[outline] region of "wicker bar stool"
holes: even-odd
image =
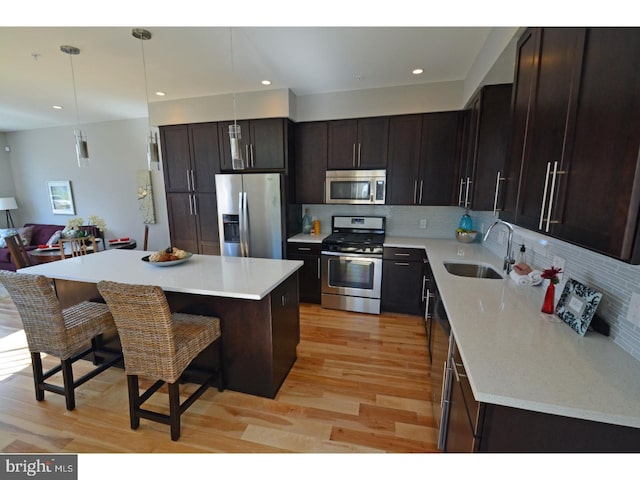
[[[180,415],[218,379],[218,390],[223,392],[224,386],[220,321],[217,317],[211,317],[171,312],[164,292],[159,286],[137,285],[100,281],[97,288],[111,310],[119,335],[124,355],[129,397],[130,424],[132,429],[137,429],[142,418],[170,425],[171,439],[175,441],[180,437]],[[218,342],[218,369],[204,379],[203,384],[180,405],[179,383],[184,372],[195,357],[214,342]],[[159,413],[143,408],[143,404],[166,383],[168,385],[169,401],[169,415]],[[140,395],[138,381],[139,376],[152,379],[155,383]]]
[[[44,391],[65,395],[67,410],[73,410],[75,406],[75,389],[122,359],[122,355],[115,355],[74,381],[72,365],[77,361],[86,357],[94,352],[94,364],[96,360],[94,340],[96,336],[115,327],[112,316],[107,306],[103,304],[85,301],[65,309],[61,309],[52,281],[44,276],[4,271],[0,271],[0,281],[9,293],[21,317],[31,356],[36,399],[41,402],[44,398]],[[44,373],[41,359],[41,352],[60,358],[60,364]],[[46,382],[50,377],[62,370],[63,387]]]

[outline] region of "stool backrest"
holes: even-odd
[[[63,314],[52,281],[44,276],[5,271],[0,271],[0,281],[7,290],[21,317],[30,351],[47,353],[64,359],[68,353],[68,341]]]
[[[146,375],[156,379],[166,377],[167,371],[172,370],[175,362],[176,350],[172,316],[164,291],[159,286],[139,285],[134,285],[115,282],[101,281],[98,285],[98,290],[106,302],[113,316],[120,339],[124,356],[126,373],[133,375]]]

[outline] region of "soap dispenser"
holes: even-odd
[[[311,232],[312,226],[312,222],[311,217],[309,214],[309,210],[310,209],[306,208],[305,213],[302,220],[302,233],[305,234],[310,234]]]

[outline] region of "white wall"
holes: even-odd
[[[6,134],[1,132],[0,133],[0,197],[10,197],[15,196],[15,190],[10,160],[8,152],[5,152],[5,147],[7,144]],[[4,223],[0,221],[0,225],[4,228]],[[12,212],[12,217],[16,216],[15,215],[16,212]]]
[[[103,218],[107,225],[106,238],[127,236],[138,239],[138,247],[142,248],[144,226],[137,204],[136,171],[146,169],[146,147],[147,119],[137,119],[90,124],[82,126],[87,135],[91,160],[89,168],[79,168],[76,161],[73,128],[65,127],[6,133],[6,139],[11,148],[9,155],[19,209],[12,213],[16,225],[27,223],[45,223],[65,225],[68,220],[75,216],[52,214],[47,192],[47,180],[71,180],[76,212],[76,216],[86,219],[90,215],[97,215]],[[169,245],[169,233],[167,219],[164,185],[161,171],[152,171],[152,182],[157,224],[150,225],[149,248],[153,250],[164,248]]]

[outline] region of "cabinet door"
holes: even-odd
[[[419,203],[419,169],[422,127],[422,115],[415,115],[392,116],[389,120],[388,172],[387,179],[387,203],[393,205],[413,205]]]
[[[580,93],[575,120],[572,145],[566,147],[571,161],[565,163],[562,169],[568,173],[558,177],[558,189],[557,206],[551,218],[551,235],[568,241],[634,263],[640,263],[640,251],[636,237],[640,199],[640,72],[640,31],[636,28],[589,28],[587,34],[581,72]]]
[[[295,146],[296,150],[295,157],[296,166],[295,170],[296,182],[296,202],[302,204],[324,204],[324,181],[327,169],[328,143],[328,129],[327,122],[309,122],[296,124],[295,129]]]
[[[191,161],[193,175],[191,181],[191,190],[197,192],[215,192],[215,174],[220,172],[219,144],[218,139],[218,129],[216,123],[202,123],[200,124],[189,124],[189,130],[191,145]]]
[[[389,129],[389,121],[388,117],[373,117],[373,118],[358,119],[358,132],[356,158],[356,168],[363,169],[383,169],[387,168],[387,164]]]
[[[568,134],[578,94],[581,54],[584,42],[585,28],[545,28],[540,32],[539,63],[529,115],[522,169],[522,179],[518,196],[517,223],[527,229],[538,230],[540,223],[546,219],[549,202],[545,190],[550,191],[552,182],[548,173],[548,168],[558,161],[558,169],[562,169],[569,140]]]
[[[484,87],[480,94],[479,117],[475,145],[474,163],[471,204],[470,208],[477,211],[488,211],[494,209],[494,202],[503,182],[498,180],[498,172],[503,179],[505,172],[506,153],[510,123],[511,89],[511,84],[504,85],[492,85]]]
[[[423,205],[441,205],[445,206],[457,204],[458,187],[457,183],[461,146],[463,112],[454,111],[450,112],[423,114],[421,158],[420,167],[420,180],[423,188],[420,193]]]
[[[422,296],[424,283],[424,251],[419,249],[393,248],[385,248],[383,255],[383,267],[381,301],[381,308],[388,311],[418,315],[424,315]]]
[[[357,146],[358,122],[353,118],[348,120],[336,120],[328,122],[328,170],[341,169],[353,169],[357,167],[356,161],[357,157]]]
[[[201,194],[194,194],[192,198],[194,215],[197,226],[198,252],[202,254],[219,255],[220,251],[216,194],[214,193],[203,193]]]
[[[221,171],[232,171],[233,169],[231,155],[231,151],[229,133],[229,125],[233,125],[234,121],[226,121],[222,122],[218,122],[219,142],[220,154],[219,152],[220,162],[220,167]],[[249,146],[252,142],[249,122],[245,120],[237,122],[241,130],[241,143],[242,155],[244,160],[245,168],[248,168],[249,156]]]
[[[190,174],[191,168],[189,135],[187,125],[174,125],[160,128],[163,168],[166,192],[185,192],[190,190],[191,182]]]
[[[274,118],[270,119],[250,120],[251,136],[251,144],[249,150],[250,168],[263,170],[276,169],[285,169],[285,135],[284,120],[280,118]]]
[[[170,193],[166,195],[168,215],[170,226],[170,233],[171,245],[190,252],[197,253],[199,252],[197,233],[197,223],[193,208],[193,201],[194,195],[190,193]]]
[[[517,205],[522,165],[524,159],[527,136],[527,127],[533,95],[533,90],[538,65],[537,46],[539,34],[539,29],[529,29],[520,38],[517,46],[516,57],[515,75],[513,89],[510,146],[508,151],[503,186],[503,190],[500,201],[501,207],[500,218],[509,222],[516,222]]]

